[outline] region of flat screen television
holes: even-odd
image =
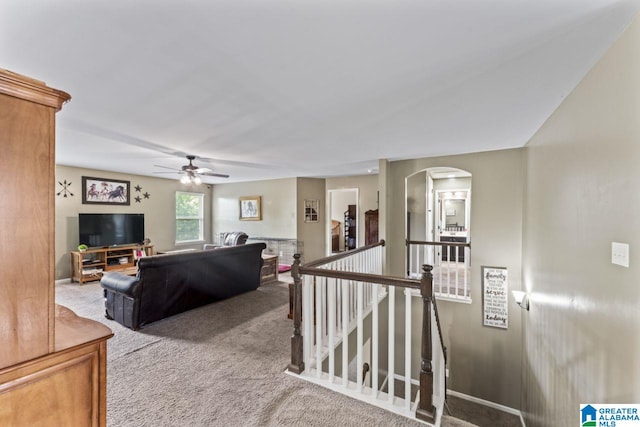
[[[79,243],[84,244],[90,247],[101,247],[134,244],[139,244],[143,242],[145,238],[144,227],[144,214],[111,214],[79,213]]]

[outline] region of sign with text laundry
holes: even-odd
[[[483,325],[488,326],[508,329],[508,272],[506,268],[500,267],[490,267],[484,266],[481,268],[482,274],[483,308]]]

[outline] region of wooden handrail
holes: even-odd
[[[348,251],[315,260],[305,264],[305,267],[315,267],[333,262],[356,254],[373,248],[379,246],[385,246],[385,240],[381,240],[375,243],[364,246]]]
[[[373,274],[331,270],[322,268],[301,266],[300,265],[299,270],[300,275],[309,275],[334,278],[338,279],[380,284],[413,289],[420,289],[420,281],[416,279],[400,278],[402,277],[385,276]]]
[[[439,242],[431,241],[422,241],[410,240],[406,240],[406,245],[415,245],[438,246],[445,246],[471,247],[471,242],[461,243],[463,242],[445,242],[437,241]]]

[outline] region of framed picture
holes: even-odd
[[[319,200],[305,200],[304,202],[305,222],[318,222],[319,218]]]
[[[89,177],[82,176],[82,204],[119,205],[130,205],[130,181]]]
[[[239,218],[241,220],[256,220],[258,221],[262,219],[261,214],[261,196],[247,196],[245,197],[240,197],[239,200],[240,215]]]

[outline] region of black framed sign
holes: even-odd
[[[82,204],[117,205],[130,205],[130,181],[90,177],[82,176]]]
[[[487,326],[508,329],[508,272],[506,268],[502,267],[497,267],[481,266],[482,276],[483,310],[483,325]]]

